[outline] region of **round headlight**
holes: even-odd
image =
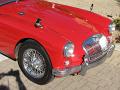
[[[64,50],[64,56],[67,57],[73,57],[74,55],[74,44],[71,42],[69,42],[65,45]]]
[[[109,31],[110,33],[114,31],[115,31],[116,27],[116,24],[115,23],[111,23],[109,26]]]

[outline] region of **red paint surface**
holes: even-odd
[[[72,62],[70,66],[74,66],[79,65],[83,62],[82,58],[84,54],[84,52],[82,48],[82,44],[86,39],[95,34],[101,33],[107,36],[109,35],[108,28],[109,23],[110,25],[111,20],[91,12],[84,10],[76,8],[58,4],[54,4],[46,1],[40,0],[23,0],[17,3],[15,2],[0,6],[0,49],[3,53],[7,54],[13,58],[15,58],[15,54],[14,51],[17,43],[21,40],[25,38],[30,38],[39,42],[45,49],[50,57],[53,67],[53,68],[57,68],[60,69],[64,68],[64,62],[66,59],[63,55],[63,50],[64,46],[68,41],[72,41],[75,45],[75,53],[74,51],[75,56],[68,59]],[[44,27],[43,29],[37,28],[34,27],[34,24],[37,18],[41,18],[43,22],[41,22]],[[26,15],[21,15],[17,14],[20,12],[24,12],[25,14]]]

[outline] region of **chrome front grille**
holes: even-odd
[[[104,35],[98,34],[96,35],[95,35],[91,37],[87,40],[84,42],[83,47],[85,51],[88,58],[89,58],[89,62],[91,62],[95,61],[100,58],[104,56],[107,52],[108,47],[108,43],[107,39]]]
[[[86,48],[87,52],[90,56],[98,53],[101,52],[101,48],[99,44],[97,42],[96,44],[88,48]]]

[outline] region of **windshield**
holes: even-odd
[[[0,0],[0,6],[13,2],[17,1],[15,0]]]

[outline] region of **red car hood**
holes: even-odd
[[[53,31],[58,33],[59,34],[63,37],[74,42],[81,42],[88,38],[89,37],[94,34],[100,33],[101,32],[97,29],[103,29],[103,27],[106,28],[110,22],[110,20],[109,20],[97,15],[90,12],[78,9],[80,10],[78,11],[82,13],[80,14],[76,12],[70,11],[73,9],[78,10],[75,8],[73,8],[62,5],[50,3],[51,2],[42,1],[38,0],[34,1],[32,0],[32,2],[30,2],[31,6],[29,6],[33,8],[29,8],[30,12],[35,14],[36,13],[39,17],[40,18],[42,19],[42,22],[45,27],[49,28],[49,30],[53,30]],[[90,13],[92,17],[92,14],[94,15],[94,18],[91,19],[91,18],[87,16],[90,16]],[[101,25],[99,21],[95,22],[98,17],[98,21],[99,20],[103,22]]]

